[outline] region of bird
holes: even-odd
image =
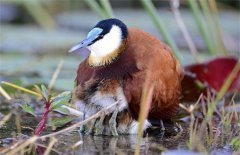
[[[170,119],[175,115],[181,96],[181,83],[183,76],[183,71],[180,64],[173,54],[170,47],[152,35],[138,28],[129,28],[120,20],[116,18],[110,18],[99,21],[89,32],[86,38],[79,43],[73,46],[69,51],[70,53],[81,49],[86,49],[90,51],[89,56],[79,64],[75,81],[76,85],[73,91],[73,101],[78,109],[84,112],[84,119],[88,118],[102,109],[118,101],[118,105],[112,108],[109,115],[101,116],[99,119],[93,120],[86,125],[81,127],[81,131],[88,133],[102,134],[107,133],[116,136],[119,134],[137,134],[138,122],[142,92],[144,88],[146,81],[153,86],[152,100],[148,115],[143,126],[144,130],[152,126],[151,120],[163,120]]]

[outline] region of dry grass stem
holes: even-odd
[[[51,90],[53,86],[56,81],[56,79],[57,79],[61,69],[64,62],[64,60],[60,60],[59,64],[58,64],[56,69],[54,73],[53,74],[48,86],[48,90],[50,93],[50,89]]]
[[[11,145],[2,150],[0,150],[0,155],[4,154],[12,150],[22,143],[23,141],[24,140],[20,140],[18,141],[15,143],[14,143]]]
[[[153,85],[149,86],[149,82],[150,81],[146,80],[145,86],[143,90],[140,108],[140,112],[138,120],[139,124],[138,126],[137,139],[138,139],[137,142],[135,152],[134,154],[137,155],[141,154],[140,153],[140,145],[142,137],[143,128],[144,122],[146,119],[148,115],[150,108],[152,100],[152,98],[154,87]]]
[[[194,43],[190,35],[182,18],[181,14],[179,10],[179,0],[171,0],[171,5],[173,13],[175,17],[177,23],[179,27],[182,32],[183,36],[186,41],[189,48],[194,58],[197,62],[199,61],[198,58],[198,52]]]
[[[22,150],[29,145],[35,142],[38,138],[37,136],[34,136],[25,141],[17,147],[10,151],[5,154],[7,155],[14,155],[18,152]]]
[[[83,142],[81,139],[80,141],[79,141],[74,144],[73,145],[72,147],[71,145],[71,149],[74,149],[84,143]]]
[[[49,144],[45,152],[44,151],[44,155],[48,155],[51,151],[54,145],[57,141],[58,140],[54,137],[51,137]]]
[[[4,98],[6,98],[8,100],[12,99],[11,98],[7,92],[0,86],[0,94],[2,94]]]
[[[14,115],[15,115],[15,122],[17,133],[21,133],[21,119],[18,113],[16,111]]]
[[[37,146],[44,148],[47,148],[47,146],[43,144],[37,142],[34,143],[36,147]],[[52,147],[51,151],[56,153],[57,154],[63,154],[57,150],[53,148]]]
[[[110,105],[105,108],[104,108],[95,114],[88,118],[83,121],[77,123],[72,125],[72,126],[69,127],[54,133],[53,133],[39,137],[39,139],[43,139],[57,135],[62,133],[67,132],[71,130],[80,126],[81,125],[85,124],[93,119],[95,119],[101,116],[102,112],[106,112],[106,114],[108,110],[115,106],[120,102],[118,101],[116,101],[116,102]]]
[[[0,128],[2,128],[5,123],[11,118],[12,114],[12,112],[11,112],[6,115],[4,117],[0,122]]]

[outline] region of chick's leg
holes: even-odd
[[[105,114],[104,111],[101,115],[100,119],[97,121],[96,120],[95,131],[94,135],[99,135],[103,134],[103,128],[104,130],[103,123],[103,122],[105,118]]]
[[[96,125],[96,119],[94,119],[90,121],[85,127],[85,132],[88,136],[89,135],[93,134],[95,123]],[[86,128],[86,126],[87,126],[87,127]]]
[[[160,120],[160,127],[161,131],[165,131],[165,127],[163,122],[164,121]]]
[[[109,127],[111,132],[113,136],[118,136],[117,129],[117,122],[116,122],[118,111],[118,106],[115,111],[113,113],[109,121]]]
[[[86,126],[85,125],[81,125],[79,129],[80,134],[81,133],[84,133]],[[83,115],[82,121],[86,120],[85,119],[85,112]]]

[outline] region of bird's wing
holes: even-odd
[[[170,48],[149,34],[137,29],[129,29],[129,40],[128,45],[127,52],[131,53],[135,57],[136,65],[139,71],[135,72],[124,78],[124,92],[128,101],[130,110],[136,118],[138,115],[140,107],[141,98],[143,87],[153,85],[154,89],[152,104],[150,109],[149,118],[162,118],[166,117],[175,111],[178,102],[180,91],[180,86],[182,78],[182,72],[181,68],[179,64],[172,54]],[[147,84],[145,85],[146,80],[147,80]]]

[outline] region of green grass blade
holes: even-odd
[[[105,11],[104,12],[100,6],[99,6],[95,0],[84,0],[87,5],[98,15],[103,19],[107,18],[108,15],[107,15]]]
[[[151,0],[140,0],[143,6],[148,13],[155,25],[157,29],[162,36],[165,41],[170,45],[173,50],[173,52],[178,60],[182,63],[183,61],[182,55],[181,55],[179,50],[172,38],[170,36],[165,27],[160,21],[158,17],[157,11],[153,4]]]
[[[216,4],[216,0],[208,0],[210,9],[212,16],[213,21],[215,25],[215,29],[217,37],[216,39],[218,39],[219,45],[219,46],[225,55],[227,55],[228,54],[226,49],[224,45],[223,37],[221,28],[218,16],[218,10]]]
[[[36,21],[40,26],[47,30],[50,30],[56,27],[55,23],[53,19],[50,15],[51,14],[47,13],[47,10],[45,10],[39,1],[34,1],[30,0],[32,1],[23,1],[23,4],[27,10],[28,10],[31,15]]]
[[[240,61],[237,62],[237,63],[230,74],[229,75],[222,86],[216,97],[215,101],[214,101],[212,106],[209,106],[212,108],[209,108],[207,115],[206,121],[209,122],[211,120],[213,113],[215,110],[217,106],[217,105],[219,102],[223,97],[231,85],[232,82],[237,75],[240,70]]]
[[[196,0],[188,0],[190,6],[193,13],[194,18],[197,24],[199,30],[209,51],[212,55],[215,55],[217,51],[216,50],[213,45],[212,42],[207,33],[203,18],[199,7]]]
[[[100,2],[102,6],[102,7],[105,12],[107,16],[107,18],[112,18],[114,16],[113,13],[111,5],[109,1],[110,0],[100,0]]]
[[[3,84],[14,88],[25,92],[39,97],[42,97],[42,95],[38,93],[28,89],[22,87],[8,82],[4,81],[0,82]]]
[[[208,29],[208,34],[211,34],[207,36],[210,38],[215,49],[215,54],[219,54],[217,55],[223,54],[223,52],[220,47],[221,47],[217,34],[216,30],[215,26],[216,27],[214,23],[213,24],[213,19],[208,5],[207,0],[200,0],[199,2],[204,14],[205,18],[206,18],[206,22],[205,22],[208,28],[207,31]]]

